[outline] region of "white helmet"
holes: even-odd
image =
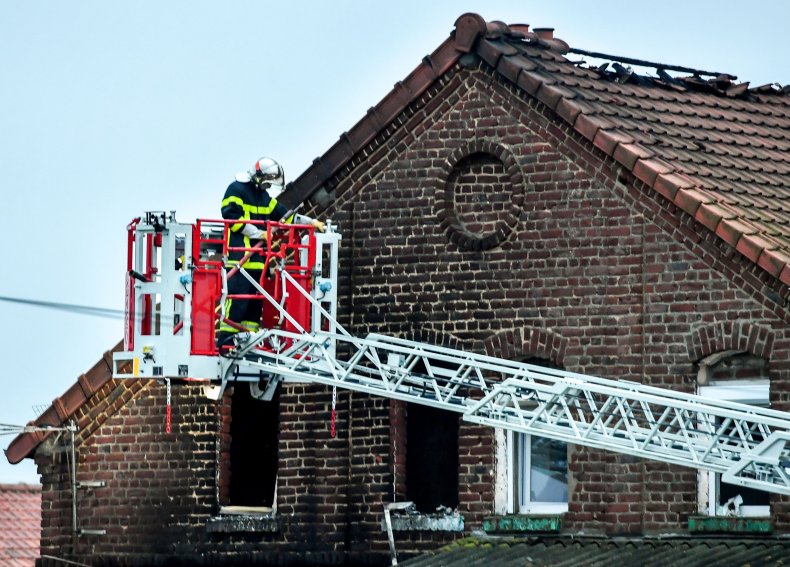
[[[255,164],[253,168],[249,173],[252,181],[261,189],[266,190],[272,198],[276,198],[282,191],[284,187],[284,172],[279,163],[272,159],[267,157],[261,157]]]

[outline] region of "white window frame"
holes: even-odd
[[[507,431],[507,460],[508,464],[507,489],[507,512],[525,514],[545,514],[556,515],[568,512],[568,503],[532,501],[530,499],[530,491],[527,485],[529,473],[531,469],[531,435]],[[524,442],[520,444],[516,442],[518,434],[523,436]],[[522,447],[524,451],[518,452],[517,447]]]
[[[770,382],[766,380],[740,381],[729,380],[720,382],[712,381],[709,386],[698,386],[698,393],[702,396],[714,399],[735,402],[764,407],[769,407],[769,392]],[[700,471],[700,512],[712,516],[720,516],[717,509],[720,474],[707,471]],[[737,516],[748,517],[770,517],[770,505],[751,506],[741,505]]]

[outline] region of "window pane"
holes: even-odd
[[[531,437],[530,498],[531,502],[550,502],[565,503],[568,499],[567,456],[567,447],[565,443],[535,436]]]
[[[708,386],[699,387],[699,394],[713,399],[731,401],[752,405],[767,407],[769,402],[769,381],[762,379],[765,362],[750,355],[738,355],[734,357],[726,358],[713,367],[715,373],[714,378],[724,378]],[[710,486],[708,510],[711,515],[732,513],[720,508],[729,500],[739,495],[743,498],[738,515],[765,515],[769,514],[770,497],[769,493],[751,488],[742,487],[722,482],[720,474],[709,473]],[[753,445],[759,444],[763,439],[757,431],[752,436]],[[749,383],[733,380],[738,378],[750,378]],[[716,420],[717,426],[721,420]]]

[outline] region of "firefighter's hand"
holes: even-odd
[[[317,219],[314,219],[311,223],[314,228],[318,231],[322,233],[325,232],[326,226],[325,228],[325,223]]]

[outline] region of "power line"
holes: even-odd
[[[123,319],[125,315],[124,310],[97,307],[49,301],[35,300],[6,296],[0,296],[0,301],[17,304],[32,306],[42,308],[58,310],[77,314],[114,319]]]
[[[16,435],[24,433],[62,431],[75,431],[75,429],[72,425],[66,426],[61,426],[29,425],[0,424],[0,436],[5,435]]]

